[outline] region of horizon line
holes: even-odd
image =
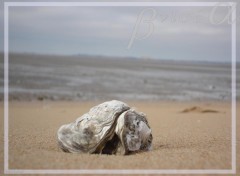
[[[133,59],[138,60],[136,59],[143,60],[147,60],[166,61],[171,61],[176,62],[181,61],[186,62],[205,63],[231,63],[231,60],[227,61],[215,60],[210,60],[212,61],[201,59],[184,59],[178,58],[180,59],[172,58],[158,58],[145,56],[139,57],[141,56],[128,56],[110,55],[93,54],[79,53],[67,54],[49,53],[28,52],[10,52],[7,54],[12,55],[30,55],[49,56],[59,56],[59,57],[63,56],[74,57],[78,56],[93,57],[97,57],[109,59]],[[4,51],[0,51],[0,55],[4,55]],[[240,60],[236,60],[237,64],[240,64]]]

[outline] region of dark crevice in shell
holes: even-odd
[[[107,141],[112,138],[113,134],[116,134],[114,133],[115,129],[115,126],[116,128],[118,118],[120,115],[121,114],[126,111],[130,109],[131,108],[127,108],[121,112],[117,113],[114,114],[115,119],[114,117],[113,120],[114,118],[114,122],[111,128],[106,132],[105,136],[97,145],[97,147],[96,147],[94,152],[91,153],[102,153],[102,151],[105,145],[106,141]]]
[[[114,134],[113,138],[106,143],[105,146],[102,151],[102,154],[107,154],[111,155],[112,154],[116,154],[117,148],[117,147],[119,144],[120,140],[117,135],[118,134]]]

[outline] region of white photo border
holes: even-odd
[[[236,172],[236,19],[236,3],[234,2],[4,2],[4,173],[7,174],[235,174]],[[231,122],[232,128],[231,135],[232,133],[231,148],[231,161],[232,165],[231,169],[207,169],[203,170],[195,169],[188,170],[176,169],[171,170],[167,169],[155,170],[122,170],[100,169],[95,170],[79,169],[70,170],[64,169],[47,169],[43,170],[25,169],[9,169],[9,141],[8,137],[9,131],[9,121],[8,117],[9,113],[9,60],[9,43],[8,38],[9,34],[8,27],[8,23],[9,7],[16,6],[80,6],[97,6],[101,7],[114,6],[176,6],[211,6],[213,7],[217,5],[220,6],[226,6],[231,7],[232,11],[231,35],[232,39],[231,45],[232,49],[231,66],[231,78],[232,76],[231,85],[232,96],[231,99],[232,100],[231,107],[231,116],[232,114]]]

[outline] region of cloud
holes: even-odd
[[[9,13],[9,35],[10,51],[17,52],[29,52],[61,54],[86,54],[109,55],[139,57],[146,56],[156,58],[185,59],[192,59],[216,61],[229,61],[231,48],[230,44],[231,40],[230,36],[231,26],[225,22],[225,23],[217,26],[210,23],[208,18],[211,8],[203,7],[193,7],[189,8],[185,7],[153,7],[157,14],[155,19],[153,20],[154,30],[149,37],[143,40],[135,40],[130,50],[126,49],[129,41],[134,30],[134,27],[139,16],[144,7],[11,7]],[[148,24],[142,22],[139,26],[137,35],[142,36],[148,32]],[[226,9],[222,8],[216,11],[216,18],[221,18],[226,13]],[[151,12],[144,17],[148,18]]]

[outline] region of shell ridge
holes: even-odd
[[[152,132],[149,125],[145,114],[138,112],[130,107],[126,103],[116,100],[105,102],[93,107],[86,113],[76,119],[75,122],[66,125],[62,125],[59,129],[57,133],[58,137],[57,138],[59,147],[65,152],[80,153],[102,153],[115,154],[120,152],[122,154],[129,154],[135,151],[148,149],[151,147],[152,139]]]

